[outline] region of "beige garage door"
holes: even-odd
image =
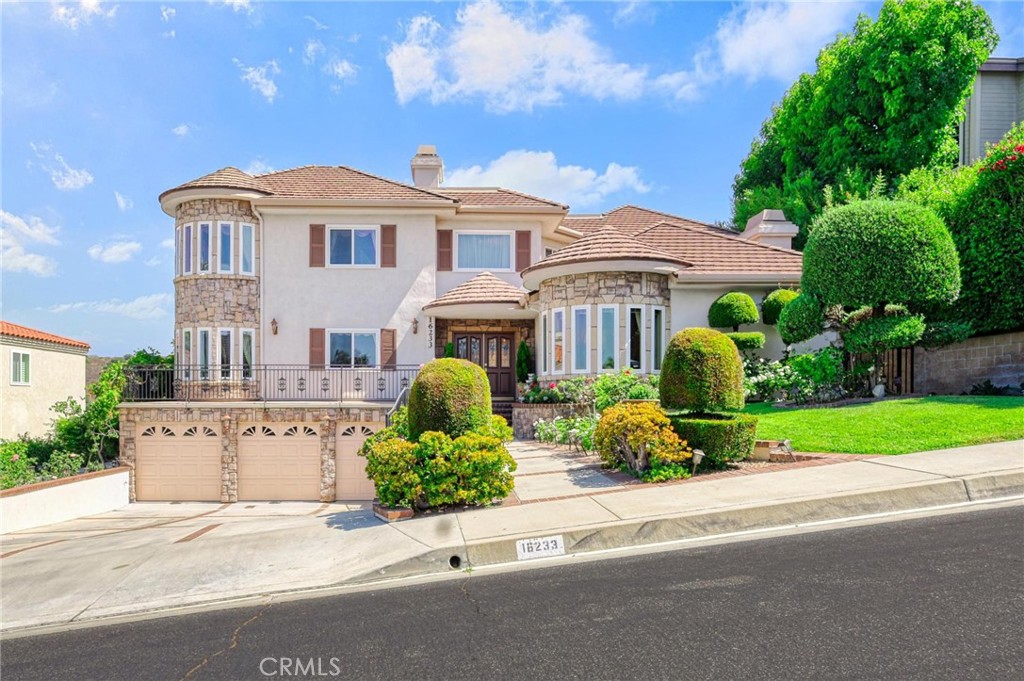
[[[372,500],[376,495],[373,482],[367,478],[365,471],[365,458],[358,456],[358,452],[365,440],[384,424],[346,423],[339,423],[337,427],[336,448],[336,499],[340,501],[359,501]]]
[[[307,424],[262,424],[244,427],[239,435],[238,446],[238,501],[268,501],[273,500],[320,501],[320,436],[317,429]]]
[[[140,434],[136,441],[136,463],[135,474],[136,498],[140,501],[221,501],[221,439],[215,425],[159,424],[150,425],[140,424]]]

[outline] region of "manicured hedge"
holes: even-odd
[[[784,307],[790,302],[799,296],[798,292],[790,289],[778,289],[768,294],[763,301],[761,310],[763,323],[767,325],[775,325],[779,322],[779,317]]]
[[[689,328],[676,333],[668,345],[662,369],[660,383],[660,393],[662,405],[669,409],[683,409],[701,413],[741,410],[744,405],[742,361],[736,346],[725,334],[711,329]]]
[[[739,350],[744,350],[759,349],[765,346],[766,339],[764,333],[758,332],[730,332],[725,335],[732,340]]]
[[[739,325],[758,323],[759,317],[756,302],[748,295],[741,292],[729,292],[715,300],[709,308],[708,317],[709,326],[719,328],[731,328],[736,331]]]
[[[701,418],[682,415],[669,416],[675,433],[691,448],[702,450],[713,466],[722,468],[726,462],[748,458],[753,453],[756,437],[757,418],[744,414],[708,415]]]
[[[446,358],[434,360],[423,366],[411,388],[409,398],[409,435],[411,440],[418,440],[421,434],[428,431],[441,431],[454,439],[467,432],[489,428],[491,423],[491,394],[487,376],[481,367],[467,360]]]
[[[914,311],[933,309],[952,302],[960,290],[959,261],[954,243],[942,220],[932,210],[909,202],[874,200],[857,202],[828,209],[814,221],[804,253],[801,293],[813,295],[826,307],[841,305],[847,308],[872,307],[887,304],[905,304]]]
[[[914,315],[894,315],[892,316],[872,317],[859,321],[842,335],[844,347],[848,352],[855,353],[875,354],[896,348],[910,347],[920,340],[925,330],[925,323],[922,316]]]
[[[778,329],[783,342],[789,345],[809,340],[822,332],[824,323],[824,312],[820,303],[814,297],[802,292],[799,296],[786,305],[782,310],[779,318]]]

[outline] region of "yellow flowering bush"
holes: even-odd
[[[595,445],[605,466],[622,470],[648,481],[657,481],[690,476],[690,472],[686,464],[692,456],[692,450],[672,431],[670,419],[659,406],[648,402],[625,402],[610,407],[604,411],[595,433]]]

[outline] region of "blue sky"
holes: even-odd
[[[156,199],[163,190],[230,164],[255,173],[307,164],[345,164],[406,182],[417,144],[435,143],[446,165],[448,184],[499,184],[565,201],[577,212],[599,212],[629,202],[709,221],[728,218],[731,182],[762,120],[798,74],[813,67],[815,54],[839,32],[850,30],[859,11],[877,15],[879,3],[590,2],[549,4],[481,2],[387,3],[135,2],[4,2],[2,11],[2,318],[88,341],[96,354],[116,355],[149,345],[168,352],[173,328],[172,220],[161,212]],[[1024,55],[1024,19],[1019,2],[984,2],[1003,38],[996,55]]]

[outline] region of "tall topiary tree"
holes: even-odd
[[[492,409],[489,382],[486,374],[481,367],[467,360],[446,358],[433,360],[424,365],[410,389],[408,415],[410,440],[417,441],[422,433],[429,431],[442,431],[452,438],[456,438],[467,432],[490,426]]]
[[[759,319],[758,309],[752,297],[745,293],[735,291],[724,294],[714,301],[709,309],[708,316],[709,326],[721,328],[731,328],[732,332],[726,334],[736,345],[741,350],[747,350],[765,347],[765,337],[763,333],[757,332],[739,332],[739,325],[758,323]]]
[[[675,334],[668,345],[662,368],[659,390],[662,404],[668,409],[681,409],[699,413],[740,411],[744,406],[742,361],[736,347],[725,334],[711,329],[689,328]]]
[[[820,302],[812,295],[802,293],[783,308],[780,314],[778,325],[780,336],[785,344],[790,345],[808,340],[816,336],[822,332],[825,319],[823,309]]]
[[[521,384],[527,381],[530,374],[534,373],[534,364],[531,350],[529,346],[525,341],[521,341],[517,347],[516,368],[517,379]]]
[[[767,295],[762,302],[762,320],[765,325],[776,325],[779,321],[779,317],[784,307],[798,297],[798,292],[790,289],[776,289]]]

